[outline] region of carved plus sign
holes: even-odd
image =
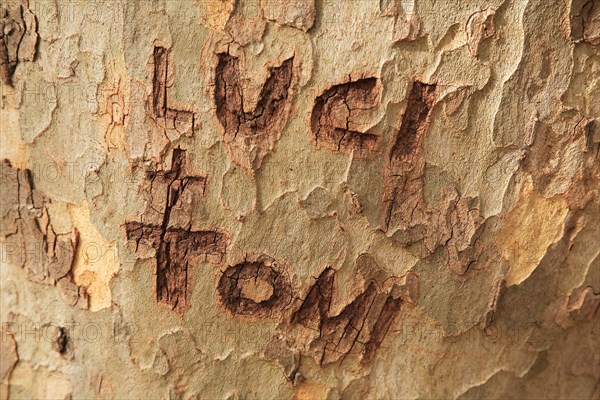
[[[128,240],[136,240],[136,252],[140,243],[153,247],[156,251],[156,297],[158,302],[168,305],[172,308],[182,311],[189,301],[188,282],[190,264],[198,261],[221,262],[227,245],[227,236],[223,233],[213,230],[191,231],[191,212],[196,200],[204,195],[207,179],[203,176],[186,176],[185,159],[185,151],[181,149],[173,149],[172,164],[170,171],[147,171],[145,180],[140,191],[147,199],[147,207],[140,221],[126,222],[125,226]]]

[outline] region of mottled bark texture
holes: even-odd
[[[596,0],[371,0],[139,0],[89,1],[5,0],[0,7],[0,221],[0,400],[37,398],[262,399],[600,399],[600,2]]]

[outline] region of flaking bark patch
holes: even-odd
[[[3,3],[0,9],[0,79],[4,84],[12,85],[12,77],[19,62],[28,61],[33,61],[35,57],[38,38],[36,17],[28,7],[25,1],[9,1]]]
[[[1,167],[1,178],[2,186],[0,190],[2,218],[0,233],[3,248],[2,255],[10,262],[21,266],[27,270],[29,279],[36,282],[58,286],[68,303],[75,305],[81,298],[83,307],[87,307],[87,297],[84,291],[73,283],[72,268],[78,243],[78,235],[77,230],[67,234],[57,234],[53,228],[47,206],[51,202],[44,194],[35,189],[31,171],[14,167],[8,160],[3,160]]]
[[[0,333],[2,336],[2,340],[0,340],[0,400],[8,400],[9,396],[10,380],[12,373],[19,360],[19,357],[17,349],[17,344],[12,333],[7,331],[4,322],[0,328]]]
[[[483,41],[488,38],[493,36],[495,32],[494,18],[496,10],[496,7],[490,7],[473,13],[469,18],[466,25],[467,41],[468,49],[472,56],[477,57],[479,56],[480,47]]]
[[[600,1],[596,0],[578,0],[571,3],[571,39],[577,42],[584,42],[593,46],[600,44]]]

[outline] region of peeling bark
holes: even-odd
[[[387,0],[358,2],[254,0],[64,2],[15,0],[2,2],[0,18],[0,205],[1,399],[60,398],[456,399],[483,398],[540,399],[591,399],[600,396],[600,300],[600,76],[598,0],[465,2],[410,0]]]
[[[34,188],[31,170],[15,168],[8,160],[3,160],[1,169],[2,193],[2,229],[0,236],[2,243],[2,257],[6,260],[20,266],[26,270],[30,280],[59,287],[66,302],[72,305],[78,304],[83,307],[87,307],[87,303],[85,290],[76,286],[73,280],[72,269],[74,257],[78,243],[78,234],[76,230],[68,234],[57,234],[52,226],[48,209],[49,199]]]
[[[12,78],[18,63],[26,61],[34,61],[36,53],[38,37],[36,17],[28,7],[28,0],[15,1],[3,3],[0,9],[0,81],[8,85],[12,85]]]

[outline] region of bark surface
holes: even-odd
[[[487,0],[463,2],[446,0],[141,0],[87,1],[3,0],[0,9],[0,220],[0,321],[0,400],[28,398],[419,399],[541,398],[600,399],[600,4],[599,0]]]

